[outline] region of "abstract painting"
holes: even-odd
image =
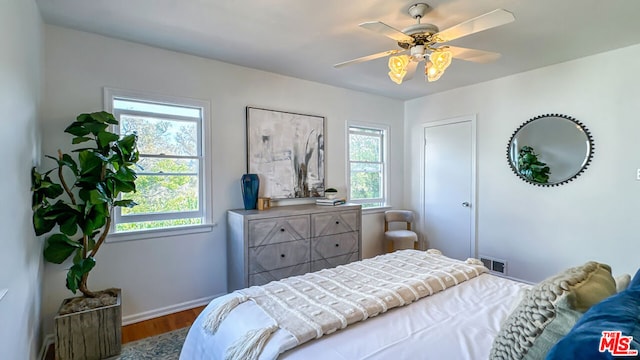
[[[324,155],[324,117],[263,109],[247,106],[246,111],[247,141],[247,172],[258,174],[260,181],[260,190],[259,196],[275,199],[321,197],[324,191],[325,166]]]

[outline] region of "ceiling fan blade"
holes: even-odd
[[[370,55],[358,58],[343,62],[333,65],[334,68],[340,68],[349,65],[368,61],[404,52],[407,50],[399,49],[394,50],[390,50]]]
[[[375,32],[388,37],[396,41],[400,42],[413,43],[415,39],[390,26],[379,21],[374,21],[372,22],[367,22],[359,24],[359,26],[364,28]]]
[[[515,19],[514,14],[502,9],[498,9],[466,21],[435,34],[434,37],[439,42],[446,42],[495,27],[503,25],[514,21]]]
[[[419,63],[419,61],[410,61],[406,68],[405,69],[407,72],[403,79],[403,81],[406,81],[412,79],[416,72],[417,67]]]
[[[473,62],[480,63],[487,63],[492,62],[496,60],[501,57],[500,53],[493,52],[481,50],[473,49],[451,46],[445,46],[446,50],[451,52],[453,57],[457,59]]]

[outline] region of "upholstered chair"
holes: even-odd
[[[412,224],[414,220],[414,215],[412,211],[408,210],[390,210],[385,212],[384,235],[385,241],[387,244],[387,252],[393,252],[395,248],[395,242],[399,241],[402,242],[405,240],[413,242],[415,250],[419,249],[418,235],[412,230]],[[406,229],[394,230],[390,230],[389,223],[400,222],[406,223]]]

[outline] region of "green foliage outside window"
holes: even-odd
[[[380,199],[383,197],[383,186],[382,131],[373,129],[357,128],[352,127],[350,130],[358,133],[350,133],[349,138],[350,184],[350,200]],[[379,202],[364,203],[362,207],[373,207],[383,205]]]
[[[197,211],[199,207],[199,169],[198,160],[194,158],[186,158],[177,156],[196,156],[198,147],[197,140],[197,124],[193,122],[172,121],[128,115],[122,115],[121,133],[135,133],[139,135],[140,165],[144,168],[140,172],[136,183],[138,192],[131,197],[139,205],[134,208],[122,210],[122,216],[141,214],[157,214],[174,212]],[[116,225],[116,231],[127,231],[151,229],[187,225],[202,224],[202,218],[188,218],[184,219],[157,220],[134,222],[129,223],[125,222]]]
[[[354,134],[350,134],[350,161],[381,162],[381,138],[373,136]],[[377,135],[376,133],[371,135]]]

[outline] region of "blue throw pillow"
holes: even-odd
[[[603,359],[634,358],[640,358],[640,271],[639,269],[627,289],[606,299],[590,308],[576,323],[570,332],[557,343],[547,354],[546,360],[586,359],[590,360]],[[602,344],[604,352],[600,352],[601,339],[603,335],[603,331],[610,332],[608,339]],[[623,356],[624,352],[628,354],[635,351],[638,355],[632,356]],[[619,338],[615,332],[620,332]],[[616,357],[613,352],[617,352]]]
[[[636,287],[640,286],[640,269],[639,269],[632,280],[631,281],[628,287]]]

